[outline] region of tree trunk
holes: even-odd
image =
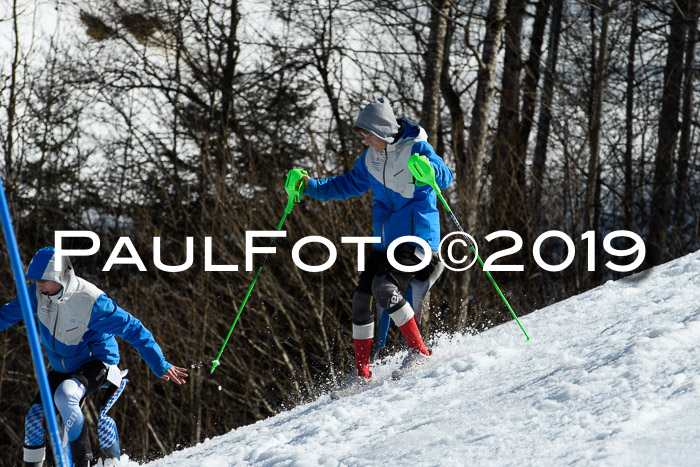
[[[529,56],[524,68],[524,78],[522,84],[522,101],[519,126],[514,151],[517,155],[517,159],[522,170],[521,178],[522,204],[524,211],[523,218],[528,219],[525,230],[523,232],[525,245],[532,245],[539,231],[536,221],[538,216],[534,211],[528,212],[528,208],[532,204],[525,204],[526,198],[526,185],[525,162],[527,158],[528,143],[531,131],[534,112],[537,99],[537,87],[539,81],[543,38],[551,0],[541,0],[537,3],[534,22],[531,35]],[[525,262],[525,272],[528,278],[535,273],[531,262]]]
[[[479,211],[479,198],[484,150],[490,117],[496,77],[496,60],[504,24],[505,0],[491,0],[487,14],[483,49],[481,56],[477,56],[479,65],[476,94],[471,113],[471,121],[466,145],[463,151],[459,149],[459,145],[463,145],[463,134],[456,139],[456,128],[453,122],[453,144],[455,144],[455,154],[457,178],[457,190],[460,219],[466,219],[465,228],[474,235],[477,231],[476,224]],[[457,94],[443,93],[454,120],[461,119],[461,110],[453,103],[459,101]],[[475,275],[473,267],[461,275],[461,279],[457,285],[459,291],[468,291]],[[460,304],[456,319],[459,329],[466,325],[468,316],[468,307]]]
[[[240,19],[237,0],[232,0],[229,6],[230,22],[226,45],[226,51],[225,62],[221,84],[222,99],[221,104],[219,128],[219,139],[218,144],[214,145],[218,153],[218,173],[222,181],[226,174],[228,165],[233,163],[230,151],[227,144],[228,138],[229,119],[233,105],[234,100],[233,85],[234,74],[240,49],[237,37],[237,26]]]
[[[532,176],[533,200],[533,213],[539,213],[542,195],[542,189],[546,164],[547,147],[551,124],[551,110],[555,83],[556,67],[562,18],[563,0],[553,0],[548,47],[548,55],[545,69],[539,117],[533,161]]]
[[[631,28],[628,52],[626,102],[626,117],[625,121],[626,129],[626,146],[624,160],[624,192],[623,196],[624,224],[626,230],[634,231],[634,196],[633,179],[634,175],[632,162],[634,142],[633,126],[634,120],[634,98],[635,76],[635,57],[637,42],[639,36],[638,25],[638,5],[632,5],[631,20]]]
[[[425,63],[426,67],[424,75],[424,90],[422,108],[421,125],[426,131],[428,135],[428,141],[437,148],[439,119],[440,83],[442,74],[443,64],[445,60],[445,40],[447,32],[447,20],[451,6],[451,0],[437,0],[431,11],[430,30],[429,40],[427,46]]]
[[[673,172],[674,154],[679,128],[679,117],[685,29],[684,14],[686,2],[682,0],[674,4],[671,19],[667,58],[664,70],[664,84],[658,130],[658,143],[655,159],[655,165],[654,182],[651,203],[651,213],[649,221],[649,235],[647,245],[647,265],[654,266],[660,264],[668,259],[667,248],[668,229],[671,218],[671,191],[673,180]]]
[[[479,60],[476,95],[472,111],[466,150],[466,159],[457,161],[457,173],[460,181],[463,181],[460,188],[460,197],[467,213],[467,220],[466,224],[470,230],[474,228],[478,212],[478,196],[480,189],[481,174],[483,169],[483,156],[490,117],[496,77],[496,60],[501,41],[501,37],[505,22],[504,13],[506,0],[491,0],[487,15],[483,51]]]
[[[551,0],[540,0],[537,5],[530,44],[530,49],[528,59],[525,65],[525,76],[523,81],[522,90],[523,98],[521,110],[521,121],[519,133],[519,144],[518,148],[519,156],[522,160],[526,159],[528,142],[532,126],[534,112],[537,99],[537,87],[540,75],[541,51],[548,14]]]
[[[13,170],[13,159],[12,154],[14,143],[14,123],[16,103],[17,82],[17,71],[19,59],[19,52],[20,46],[19,41],[17,4],[16,0],[12,4],[12,17],[14,45],[9,90],[9,96],[7,110],[7,133],[4,150],[5,170],[4,179],[6,184],[10,181]]]
[[[493,157],[489,168],[492,176],[491,203],[491,230],[505,229],[515,231],[522,235],[525,224],[525,216],[522,211],[524,196],[524,162],[516,151],[519,125],[521,54],[521,35],[525,6],[525,0],[509,0],[506,9],[504,68],[502,77],[501,96],[498,119],[498,125],[494,141]]]
[[[589,156],[583,222],[584,231],[592,230],[597,231],[600,204],[599,195],[600,191],[598,184],[601,176],[600,169],[600,144],[602,125],[602,108],[605,85],[605,74],[608,58],[609,19],[612,10],[609,0],[603,0],[599,6],[601,13],[601,29],[598,41],[598,53],[593,63],[592,78],[592,90],[591,94],[593,98],[589,123]]]
[[[699,0],[689,0],[688,11],[687,35],[685,53],[683,92],[683,101],[681,113],[681,120],[680,136],[674,205],[674,224],[679,244],[682,245],[683,228],[686,198],[689,188],[688,172],[691,149],[691,130],[693,102],[693,79],[695,71],[695,50],[697,39],[697,32],[699,8]]]
[[[525,183],[525,162],[517,151],[520,123],[519,115],[520,107],[520,74],[522,70],[521,49],[522,26],[525,13],[526,0],[508,0],[506,7],[506,23],[504,31],[504,54],[497,128],[494,138],[492,156],[488,168],[491,181],[489,196],[489,228],[491,232],[506,230],[514,232],[522,238],[529,239],[527,218],[529,209],[526,204]],[[524,297],[523,288],[529,286],[528,281],[519,280],[525,275],[511,272],[493,274],[496,280],[506,296],[517,286],[519,296]],[[512,246],[512,241],[500,239],[489,243],[488,249],[483,248],[484,257],[490,251],[497,251]],[[524,248],[509,257],[516,264],[527,264]]]
[[[459,93],[455,89],[450,79],[450,63],[449,59],[452,37],[452,27],[448,27],[448,32],[445,39],[445,60],[442,68],[440,81],[441,93],[444,99],[450,114],[451,141],[452,145],[451,149],[459,168],[467,158],[466,150],[465,127],[465,118],[464,111],[461,105]],[[458,170],[457,179],[461,182],[463,173]],[[457,184],[462,186],[462,183]]]

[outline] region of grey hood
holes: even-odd
[[[397,121],[388,99],[382,97],[371,102],[361,111],[354,125],[368,132],[380,139],[390,144],[394,142],[396,134],[399,132],[400,127]]]

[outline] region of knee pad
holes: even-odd
[[[386,275],[382,274],[374,277],[372,284],[372,293],[377,301],[377,304],[386,310],[391,314],[396,309],[403,305],[405,301],[403,296],[400,291],[398,285],[391,280]]]
[[[80,407],[80,402],[86,391],[84,385],[74,378],[63,381],[59,386],[54,395],[54,401],[62,417],[64,426],[68,436],[68,441],[74,441],[78,439],[82,430],[84,422],[84,416]]]
[[[413,308],[405,299],[401,293],[398,286],[391,280],[384,275],[377,275],[372,282],[372,290],[375,298],[377,299],[378,305],[385,309],[397,326],[402,326],[414,316]]]

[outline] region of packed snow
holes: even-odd
[[[520,320],[531,338],[528,342],[514,320],[477,335],[442,336],[433,341],[434,358],[400,381],[392,381],[389,374],[400,363],[401,355],[393,356],[373,368],[377,383],[372,389],[332,402],[328,395],[265,420],[241,428],[147,464],[151,466],[336,465],[538,465],[691,466],[700,464],[700,251],[667,264],[600,287],[525,316]],[[117,466],[132,467],[138,464],[123,457]]]

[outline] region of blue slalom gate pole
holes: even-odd
[[[49,437],[55,464],[62,467],[67,467],[71,465],[62,446],[59,427],[53,403],[53,396],[50,389],[37,328],[31,308],[31,304],[22,263],[20,257],[3,182],[0,176],[0,214],[5,240],[13,271],[17,290],[33,358],[33,362],[41,396],[43,408],[48,426]]]

